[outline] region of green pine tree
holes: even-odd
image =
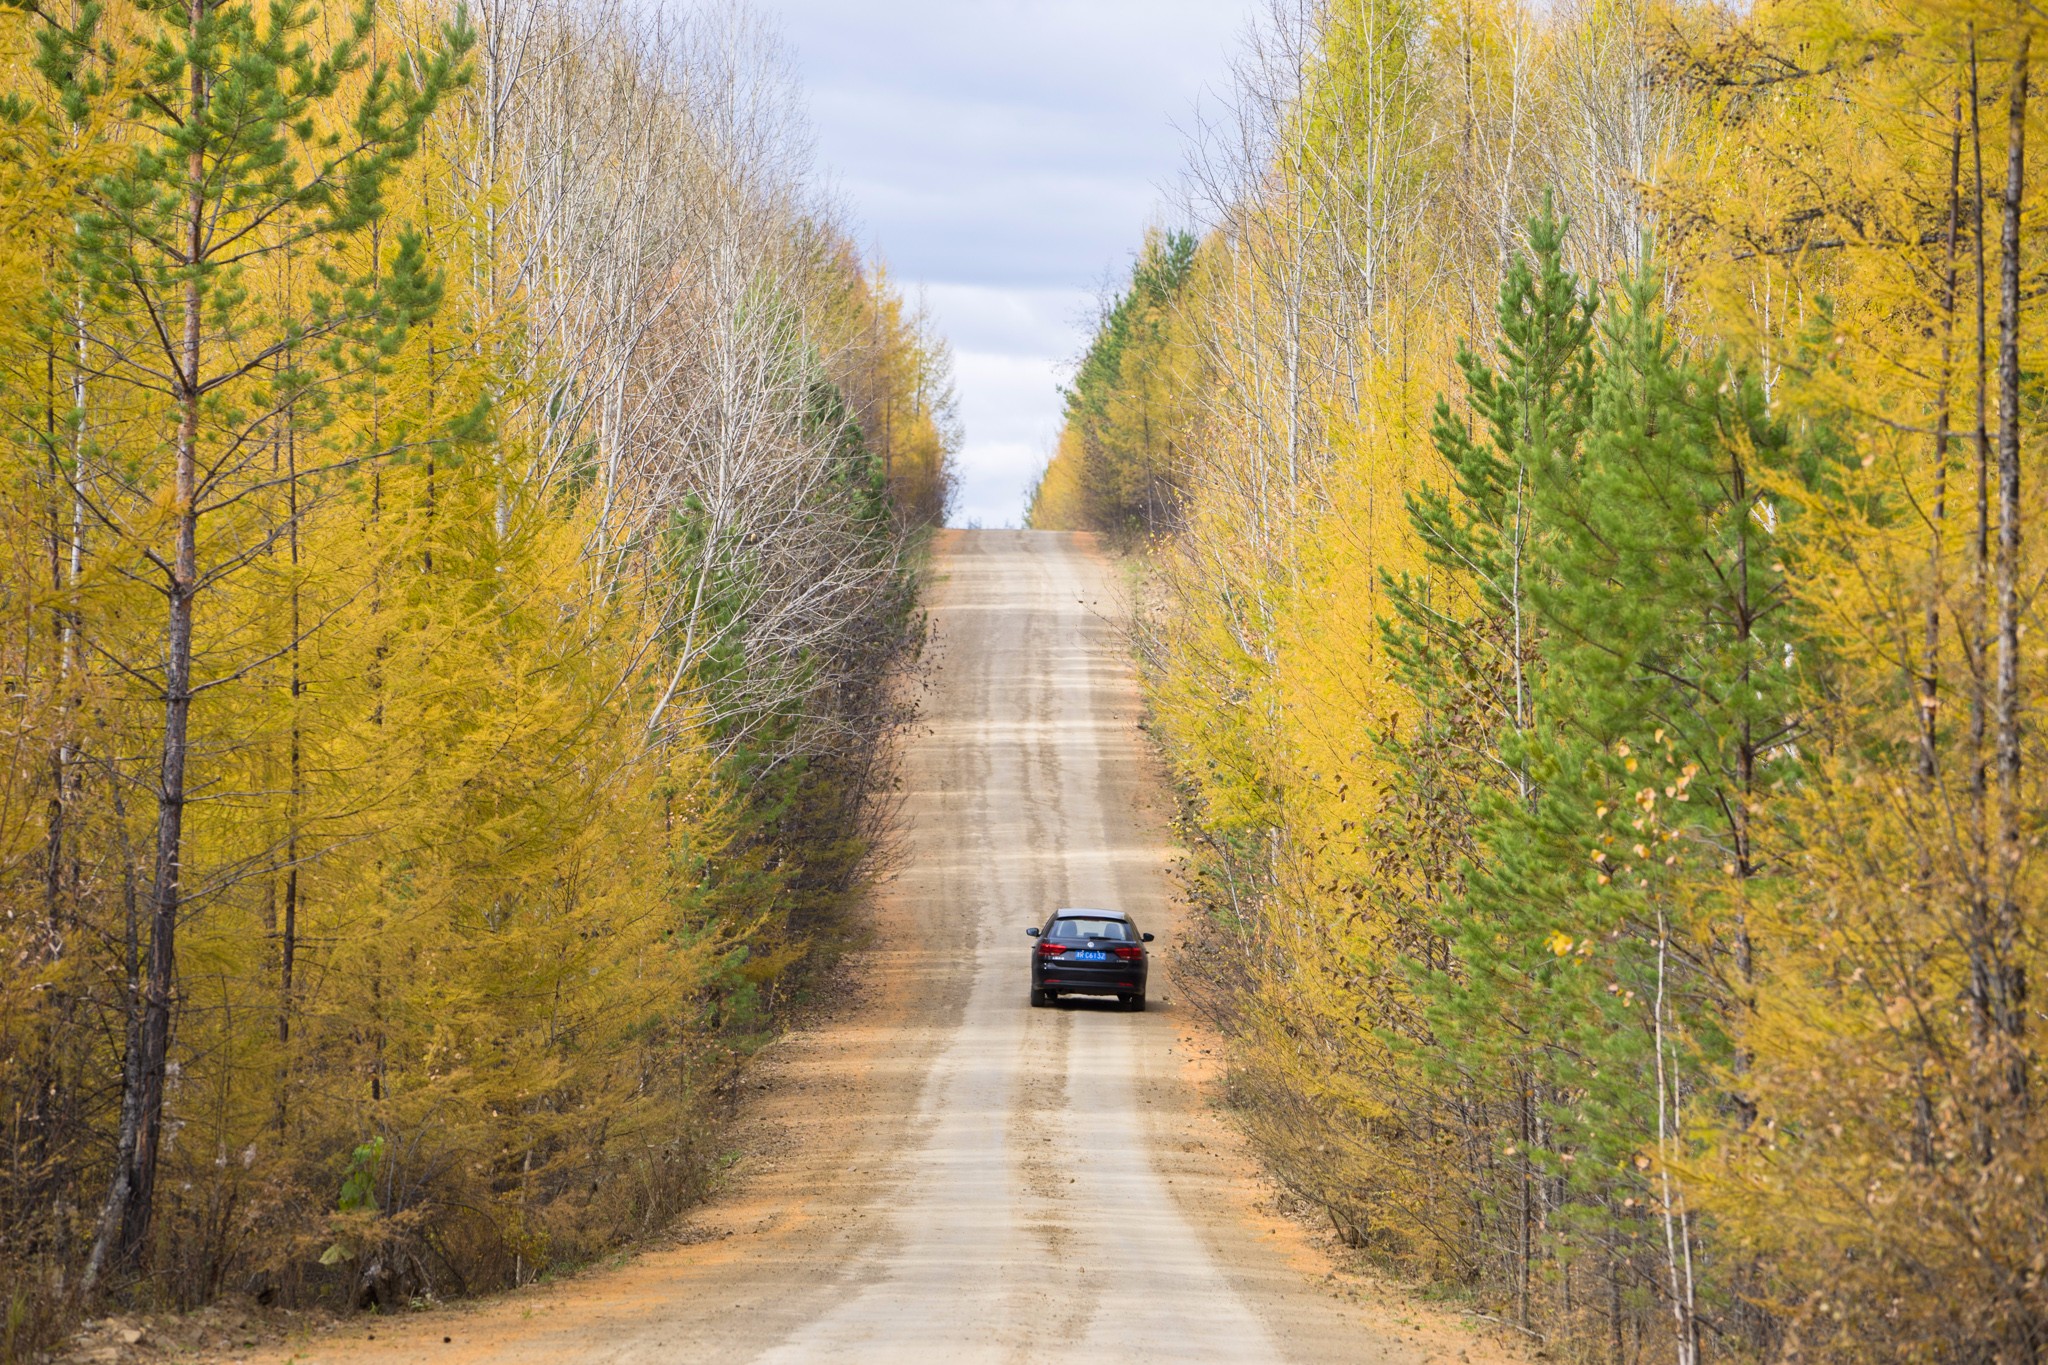
[[[226,644],[246,623],[211,623],[212,639],[199,639],[199,603],[288,534],[298,512],[269,512],[271,432],[281,423],[312,421],[332,389],[372,370],[436,296],[421,253],[401,235],[386,258],[368,242],[383,213],[383,188],[416,151],[428,116],[459,79],[470,35],[462,20],[443,32],[441,47],[400,72],[366,58],[373,12],[366,4],[337,41],[315,44],[319,13],[301,0],[150,0],[133,30],[94,35],[95,10],[42,45],[38,70],[57,106],[80,119],[94,100],[120,99],[131,154],[88,187],[75,223],[72,267],[83,299],[77,349],[101,385],[135,395],[140,418],[123,433],[124,447],[95,454],[96,478],[72,480],[135,577],[161,596],[165,615],[149,661],[129,667],[163,698],[154,777],[155,830],[140,926],[146,964],[124,1058],[123,1099],[114,1171],[87,1273],[88,1286],[116,1249],[123,1264],[140,1267],[148,1245],[176,996],[176,931],[195,911],[185,854],[194,697],[237,678],[256,662]],[[287,256],[314,261],[310,287],[278,294],[253,289],[254,272]],[[360,89],[347,123],[328,127],[322,111],[353,85]],[[140,73],[117,93],[97,75],[97,60]],[[106,45],[133,42],[130,57]]]
[[[1705,1293],[1697,1282],[1696,1232],[1676,1170],[1689,1114],[1697,1104],[1742,1103],[1714,1086],[1734,1067],[1729,1030],[1754,953],[1743,914],[1745,884],[1769,863],[1757,837],[1758,811],[1796,765],[1798,636],[1785,583],[1782,513],[1767,490],[1791,469],[1791,447],[1756,382],[1719,360],[1692,361],[1669,336],[1652,276],[1630,284],[1600,343],[1592,408],[1577,469],[1537,482],[1529,599],[1540,637],[1530,726],[1503,736],[1500,759],[1527,781],[1526,796],[1485,798],[1463,893],[1452,909],[1458,972],[1429,977],[1435,1035],[1463,1074],[1507,1084],[1535,1106],[1509,1145],[1526,1168],[1519,1218],[1554,1235],[1547,1250],[1524,1233],[1520,1255],[1562,1254],[1576,1237],[1632,1262],[1663,1291],[1683,1342],[1697,1344]]]
[[[1479,839],[1491,812],[1525,810],[1537,793],[1519,743],[1537,721],[1543,631],[1532,596],[1540,561],[1542,489],[1572,482],[1594,400],[1594,300],[1562,264],[1566,227],[1547,207],[1530,225],[1530,255],[1510,264],[1497,304],[1496,368],[1467,348],[1460,352],[1471,426],[1439,398],[1431,436],[1452,477],[1448,489],[1424,488],[1407,497],[1408,513],[1430,572],[1385,581],[1397,615],[1382,626],[1400,679],[1420,704],[1414,729],[1390,741],[1400,778],[1388,804],[1394,819],[1380,840],[1409,863],[1398,882],[1410,903],[1391,907],[1391,920],[1406,925],[1417,996],[1440,1013],[1463,1002],[1459,920],[1469,868],[1485,863]],[[1477,1153],[1499,1144],[1501,1129],[1513,1134],[1511,1161],[1475,1158],[1471,1201],[1475,1244],[1505,1249],[1511,1263],[1500,1267],[1522,1288],[1519,1315],[1526,1319],[1533,1232],[1538,1216],[1537,1173],[1530,1154],[1536,1090],[1533,1042],[1525,1032],[1468,1029],[1461,1008],[1416,1030],[1420,1041],[1443,1031],[1452,1048],[1423,1050],[1419,1061],[1449,1135]]]

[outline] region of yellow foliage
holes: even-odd
[[[122,184],[160,185],[160,128],[191,90],[140,101],[166,11],[115,5],[0,14],[0,87],[10,134],[0,167],[0,591],[12,606],[0,633],[13,761],[0,771],[0,1085],[19,1156],[0,1183],[0,1359],[24,1358],[111,1283],[188,1303],[234,1287],[381,1305],[517,1282],[659,1227],[710,1178],[714,1093],[765,1033],[859,878],[891,667],[913,643],[911,543],[943,515],[953,475],[949,356],[927,322],[812,214],[777,145],[752,143],[717,117],[728,53],[656,54],[626,21],[513,5],[490,14],[549,60],[452,85],[414,129],[376,130],[378,90],[434,88],[433,54],[501,62],[506,45],[463,52],[452,5],[374,13],[361,39],[374,60],[286,78],[313,102],[273,143],[252,114],[254,152],[221,158],[243,197],[203,203],[224,244],[202,273],[165,263],[170,240],[94,233]],[[286,54],[247,50],[284,23],[322,52],[351,32],[348,15],[279,9],[220,26],[251,76]],[[396,174],[328,199],[290,179],[356,136],[397,148]],[[191,602],[189,749],[175,772],[171,698],[178,600]],[[149,1020],[167,1019],[159,1106],[151,1116]],[[192,277],[205,292],[189,344],[173,323]],[[161,378],[198,354],[199,397]],[[53,26],[98,18],[92,41],[67,47]],[[183,193],[124,200],[182,211]]]
[[[1661,193],[1687,228],[1701,321],[1758,361],[1785,412],[1838,455],[1833,480],[1782,495],[1807,527],[1800,593],[1828,643],[1811,778],[1781,815],[1800,835],[1800,863],[1759,910],[1766,971],[1742,1033],[1757,1121],[1717,1132],[1707,1190],[1729,1235],[1779,1269],[1772,1284],[1804,1359],[1870,1359],[1873,1320],[1897,1359],[1986,1358],[2037,1338],[2044,1213],[2036,1052],[2013,1001],[2046,965],[2032,918],[2044,877],[2028,811],[2040,807],[2038,742],[2003,723],[2009,697],[2035,697],[2048,680],[2040,654],[2024,646],[2036,609],[2017,588],[2040,575],[2028,503],[2008,495],[2038,478],[2033,385],[2047,360],[2041,297],[2012,283],[2037,269],[2028,238],[2005,233],[2048,210],[2033,170],[2048,124],[2040,99],[2017,99],[2017,80],[2041,55],[2038,19],[2000,6],[1786,0],[1744,18],[1700,22],[1681,49],[1688,71],[1714,77],[1717,135],[1673,171]]]
[[[1056,446],[1029,499],[1027,522],[1033,529],[1063,531],[1089,529],[1084,492],[1083,456],[1080,433],[1070,425],[1063,425],[1056,440]]]
[[[961,440],[951,374],[951,351],[922,307],[909,309],[880,264],[865,273],[851,247],[841,244],[833,261],[845,281],[828,317],[838,343],[833,377],[861,430],[869,451],[881,461],[894,501],[926,526],[942,525],[954,492],[952,458]]]
[[[1136,443],[1100,440],[1114,413],[1169,410],[1175,451],[1141,640],[1155,727],[1181,780],[1192,882],[1211,913],[1196,997],[1229,1028],[1245,1118],[1289,1186],[1325,1207],[1347,1239],[1470,1288],[1503,1313],[1610,1353],[1691,1318],[1694,1289],[1637,1254],[1665,1216],[1713,1295],[1720,1349],[1808,1358],[1993,1359],[2037,1349],[2044,1226],[2035,1030],[2017,1004],[2044,971],[2035,921],[2038,743],[2021,719],[2048,678],[2031,638],[2040,563],[2030,527],[2045,300],[2035,281],[2044,125],[2033,17],[1998,5],[1786,0],[1753,8],[1379,4],[1311,7],[1244,69],[1239,136],[1209,146],[1194,179],[1213,226],[1174,305],[1173,363],[1082,377],[1032,511],[1035,526],[1095,525],[1127,488]],[[1461,424],[1457,346],[1487,346],[1501,269],[1545,190],[1554,191],[1573,266],[1598,285],[1637,267],[1654,241],[1681,348],[1729,355],[1731,386],[1754,374],[1801,457],[1756,504],[1812,636],[1782,645],[1805,711],[1774,760],[1805,763],[1800,789],[1760,795],[1735,817],[1797,856],[1758,877],[1720,852],[1664,852],[1698,769],[1659,758],[1664,733],[1614,752],[1619,776],[1672,772],[1599,801],[1659,838],[1586,832],[1601,888],[1629,849],[1632,887],[1669,877],[1666,905],[1743,964],[1715,986],[1735,1065],[1685,1113],[1688,1130],[1622,1162],[1668,1193],[1590,1216],[1566,1199],[1576,1153],[1529,1165],[1547,1116],[1585,1097],[1538,1094],[1533,1055],[1574,1043],[1500,1035],[1500,1075],[1463,1074],[1431,1053],[1433,1024],[1411,983],[1461,969],[1444,916],[1473,872],[1471,828],[1509,762],[1497,751],[1442,755],[1449,786],[1421,790],[1396,757],[1425,722],[1386,647],[1387,582],[1424,571],[1405,498],[1446,475],[1431,449],[1431,404]],[[1562,972],[1604,962],[1604,941],[1558,926],[1527,946]],[[1686,1325],[1673,1343],[1684,1361],[1703,1348]],[[1618,1007],[1637,1008],[1638,988],[1613,982]]]

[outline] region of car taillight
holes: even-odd
[[[1064,946],[1048,941],[1042,941],[1038,946],[1038,952],[1043,957],[1051,957],[1061,955],[1065,950]]]
[[[1114,955],[1120,960],[1137,960],[1143,957],[1143,948],[1139,945],[1118,945],[1113,948]]]

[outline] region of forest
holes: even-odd
[[[1033,527],[1099,531],[1132,553],[1150,723],[1178,782],[1184,881],[1200,912],[1199,1006],[1231,1036],[1231,1098],[1279,1179],[1350,1246],[1564,1359],[2016,1362],[2048,1349],[2048,1078],[2042,1066],[2044,740],[2044,225],[2040,8],[1997,0],[1763,0],[1747,5],[1621,0],[1276,0],[1238,56],[1231,97],[1193,131],[1180,221],[1147,237],[1067,390],[1064,429],[1032,498]]]
[[[948,506],[957,433],[948,349],[844,226],[811,166],[809,134],[784,56],[760,23],[727,6],[676,18],[598,2],[405,0],[10,0],[0,11],[0,615],[0,955],[0,1360],[28,1359],[97,1302],[185,1308],[229,1292],[267,1303],[383,1308],[523,1283],[661,1227],[710,1180],[729,1081],[838,938],[891,784],[886,741],[904,711],[890,676],[919,647],[922,547]]]

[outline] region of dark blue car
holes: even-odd
[[[1066,994],[1115,996],[1126,1009],[1144,1010],[1149,955],[1144,945],[1154,940],[1152,934],[1140,932],[1131,917],[1119,911],[1088,909],[1062,909],[1055,912],[1042,927],[1026,929],[1038,941],[1032,953],[1030,1003],[1041,1007]]]

